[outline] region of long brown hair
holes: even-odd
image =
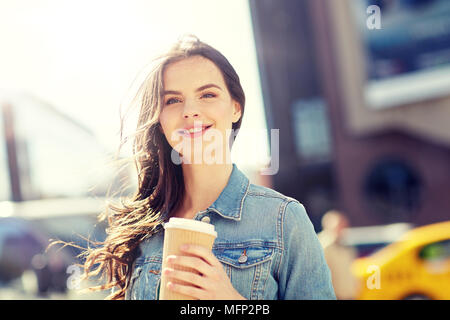
[[[160,128],[159,117],[162,105],[163,77],[164,70],[169,64],[192,56],[199,55],[210,60],[220,69],[231,97],[240,104],[242,115],[238,122],[233,124],[234,139],[240,127],[245,105],[245,96],[237,73],[225,57],[217,50],[192,35],[184,36],[166,53],[156,58],[154,67],[140,87],[136,96],[136,100],[140,106],[137,128],[133,135],[133,154],[132,159],[135,165],[137,174],[137,189],[133,196],[121,199],[119,204],[108,203],[104,212],[100,215],[101,219],[107,219],[108,225],[106,231],[107,237],[99,246],[87,249],[84,253],[84,278],[101,276],[104,284],[90,289],[97,290],[115,289],[106,299],[123,299],[129,286],[132,270],[132,264],[139,254],[139,245],[142,241],[151,237],[156,229],[164,220],[163,213],[175,211],[181,203],[184,195],[184,183],[181,165],[174,164],[171,158],[172,149]],[[126,139],[122,139],[124,118],[121,118],[121,147]]]

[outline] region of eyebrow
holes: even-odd
[[[218,90],[223,90],[219,86],[212,83],[210,83],[205,85],[204,85],[196,89],[195,92],[197,92],[213,87],[220,89]],[[172,94],[179,95],[181,94],[181,92],[172,90],[166,90],[168,91],[164,91],[163,94],[164,95]]]

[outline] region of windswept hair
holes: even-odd
[[[220,69],[231,98],[240,104],[242,113],[240,120],[233,124],[232,130],[238,131],[240,127],[245,105],[245,96],[237,73],[225,57],[218,51],[192,35],[182,37],[167,52],[154,60],[155,65],[139,88],[135,98],[139,106],[139,113],[136,131],[132,134],[133,147],[131,161],[135,164],[137,175],[137,189],[131,197],[121,198],[119,204],[108,203],[105,210],[99,215],[101,220],[107,219],[106,239],[92,248],[85,249],[83,255],[84,278],[100,277],[102,284],[89,289],[98,290],[114,289],[106,299],[123,299],[130,284],[133,263],[139,255],[139,244],[146,239],[150,238],[160,224],[170,217],[170,212],[175,212],[181,204],[184,194],[184,183],[181,165],[173,163],[171,159],[172,148],[167,141],[160,127],[159,118],[163,102],[163,74],[166,67],[171,63],[196,55],[209,59]],[[124,118],[121,116],[121,143],[119,147],[119,151],[128,138],[123,139]],[[166,211],[169,215],[165,216]]]

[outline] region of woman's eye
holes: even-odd
[[[172,104],[180,101],[178,100],[180,99],[175,98],[171,98],[167,100],[165,104],[167,105]]]
[[[203,95],[202,98],[212,98],[216,96],[215,94],[211,93],[207,93]]]

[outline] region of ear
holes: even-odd
[[[233,102],[233,107],[232,122],[234,123],[238,122],[241,117],[242,113],[241,105],[238,102],[234,101]]]

